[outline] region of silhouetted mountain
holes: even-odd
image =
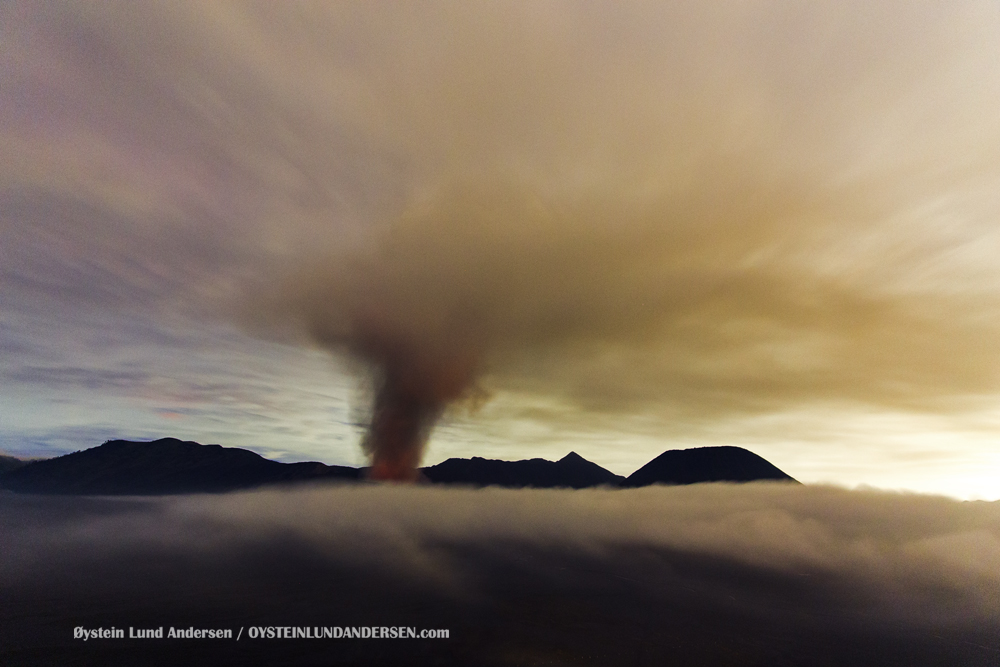
[[[0,455],[0,474],[11,471],[24,466],[31,462],[14,457],[4,455]]]
[[[11,490],[32,493],[98,495],[148,495],[230,491],[275,483],[327,479],[358,479],[359,469],[312,462],[287,464],[269,460],[247,450],[181,441],[173,438],[164,438],[153,442],[109,441],[98,447],[42,461],[33,462],[0,476],[0,485]]]
[[[666,451],[629,476],[621,486],[628,487],[638,487],[659,484],[681,485],[708,482],[727,482],[772,481],[798,482],[763,458],[745,449],[731,446],[718,446]]]
[[[552,488],[561,487],[578,489],[603,485],[617,486],[625,479],[572,452],[558,461],[554,462],[538,458],[518,461],[493,460],[476,457],[469,459],[453,458],[422,470],[425,477],[432,482],[481,486],[493,485],[513,488],[532,487]]]
[[[317,462],[285,463],[269,460],[247,450],[163,438],[152,442],[110,441],[98,447],[46,460],[25,462],[5,456],[17,467],[0,473],[0,487],[27,493],[95,495],[150,495],[232,491],[271,484],[329,480],[346,481],[363,479],[364,468],[329,466]],[[515,461],[453,458],[421,470],[425,479],[432,483],[483,486],[554,488],[633,487],[655,484],[688,484],[719,481],[742,482],[760,480],[796,481],[762,458],[739,447],[709,447],[667,451],[625,479],[572,452],[557,462],[539,459]]]

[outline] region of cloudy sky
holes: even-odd
[[[0,451],[23,456],[52,456],[109,439],[170,436],[248,448],[278,459],[362,464],[362,428],[387,345],[452,402],[431,437],[424,462],[459,456],[559,458],[571,450],[624,475],[666,449],[719,444],[746,446],[798,479],[945,493],[960,497],[1000,498],[1000,116],[1000,8],[993,2],[750,2],[520,3],[2,3],[0,24]]]

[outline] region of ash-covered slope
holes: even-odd
[[[356,479],[360,472],[355,468],[326,465],[314,462],[287,464],[266,459],[251,451],[166,438],[152,442],[110,441],[98,447],[42,461],[34,462],[0,476],[0,485],[11,490],[32,493],[98,495],[149,495],[231,491],[275,483],[327,479]]]
[[[763,458],[745,449],[731,446],[718,446],[666,451],[629,476],[621,486],[638,487],[656,484],[682,485],[706,482],[734,482],[771,481],[798,482]]]

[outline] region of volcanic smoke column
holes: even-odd
[[[417,469],[431,430],[449,403],[463,398],[474,385],[478,355],[467,348],[458,347],[449,351],[420,349],[370,329],[359,342],[358,354],[376,366],[376,388],[369,426],[362,445],[371,458],[370,478],[377,480],[414,481],[418,478]]]

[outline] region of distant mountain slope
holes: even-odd
[[[451,458],[439,464],[422,469],[424,476],[432,482],[484,486],[494,485],[503,487],[584,488],[602,485],[617,486],[625,479],[572,452],[557,462],[537,458],[528,460],[514,461],[493,460],[476,457],[469,459]]]
[[[309,462],[287,464],[269,460],[247,450],[166,438],[151,442],[109,441],[98,447],[47,460],[24,462],[14,459],[17,467],[0,473],[0,487],[24,493],[87,495],[154,495],[228,491],[252,488],[269,484],[327,480],[352,481],[364,478],[364,469]],[[540,459],[513,461],[453,458],[421,470],[430,483],[519,488],[530,487],[543,488],[634,487],[655,484],[687,484],[718,481],[742,482],[759,480],[796,481],[762,458],[739,447],[709,447],[667,451],[625,479],[572,452],[557,462]]]
[[[30,461],[26,461],[12,456],[0,455],[0,474],[14,470],[30,463]]]
[[[761,457],[745,449],[731,446],[718,446],[666,451],[629,476],[622,485],[626,487],[640,487],[658,483],[680,485],[707,482],[718,482],[781,481],[798,483],[794,479]]]
[[[0,485],[11,490],[32,493],[97,495],[133,494],[138,495],[176,494],[198,492],[218,492],[249,488],[272,483],[325,479],[357,479],[358,469],[311,462],[290,464],[269,460],[247,450],[181,441],[173,438],[164,438],[153,442],[109,441],[98,447],[47,460],[30,463],[0,476]]]

